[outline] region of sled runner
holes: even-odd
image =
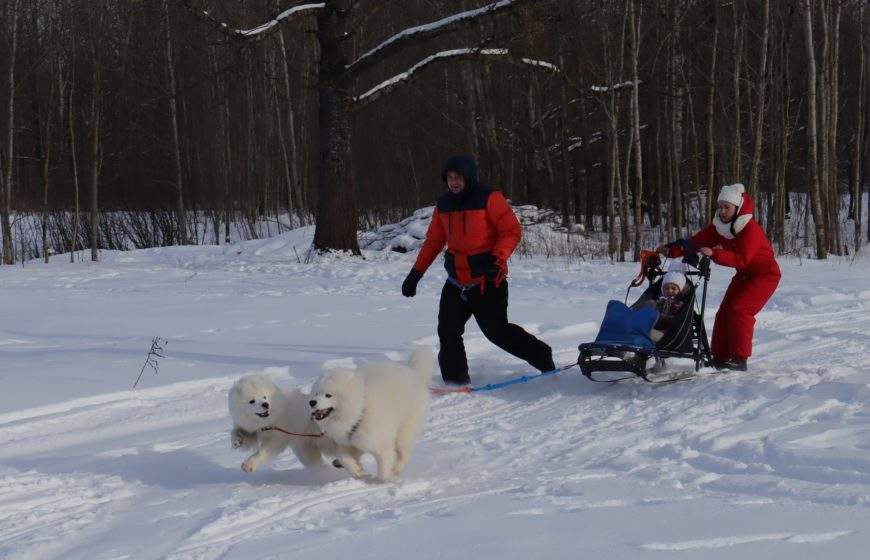
[[[632,289],[648,281],[650,285],[631,306],[617,300],[609,301],[597,338],[594,342],[580,344],[577,364],[588,379],[598,382],[617,382],[638,377],[650,383],[668,383],[693,377],[700,368],[709,364],[711,357],[709,344],[703,320],[710,269],[710,257],[693,254],[681,259],[685,266],[686,285],[681,296],[685,303],[672,319],[671,324],[658,341],[653,342],[650,333],[658,318],[658,312],[648,303],[657,301],[661,297],[662,278],[665,274],[659,254],[643,250],[641,258],[641,272],[630,284],[626,293],[626,303]],[[665,366],[667,358],[685,358],[694,360],[694,370],[668,373]],[[629,372],[634,375],[611,378],[594,377],[594,372]],[[700,291],[700,304],[697,299]]]

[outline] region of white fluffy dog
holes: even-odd
[[[274,430],[263,430],[276,427],[299,434],[319,434],[320,430],[310,417],[310,410],[307,404],[309,397],[297,389],[284,389],[277,386],[269,379],[261,375],[251,375],[239,379],[230,390],[228,404],[234,426],[231,434],[232,448],[258,448],[255,452],[242,463],[241,470],[250,473],[279,454],[289,446],[302,464],[308,468],[322,463],[321,445],[324,438],[293,436]]]
[[[339,369],[327,370],[313,387],[310,403],[311,415],[325,435],[335,443],[338,459],[353,477],[361,477],[365,473],[359,462],[363,453],[371,453],[377,462],[378,476],[381,480],[392,480],[399,476],[407,464],[424,428],[430,399],[428,386],[433,367],[433,356],[430,347],[420,347],[413,353],[408,366],[391,361],[366,364],[358,371]]]

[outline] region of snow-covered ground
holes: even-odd
[[[870,259],[782,260],[783,284],[758,320],[751,374],[711,374],[673,385],[651,386],[638,381],[611,385],[589,383],[577,370],[488,393],[435,397],[425,435],[400,483],[351,480],[332,466],[306,472],[289,453],[251,476],[238,468],[246,454],[229,448],[226,392],[234,379],[248,372],[268,373],[282,384],[309,387],[324,364],[407,357],[414,343],[435,344],[436,305],[444,275],[439,260],[420,283],[416,299],[402,298],[398,289],[415,255],[372,251],[365,260],[330,257],[299,263],[312,236],[311,228],[231,246],[178,247],[103,254],[103,263],[31,262],[0,271],[0,558],[120,559],[177,558],[485,558],[718,559],[866,558],[870,536]],[[593,339],[608,299],[621,299],[636,266],[537,258],[512,260],[510,317],[551,344],[561,365],[576,360],[576,344]],[[528,372],[528,367],[488,343],[471,321],[466,337],[474,384],[495,382]],[[130,391],[154,336],[168,340],[156,375],[147,368],[137,389]],[[711,320],[732,271],[715,266],[707,315]]]

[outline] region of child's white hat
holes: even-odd
[[[663,277],[661,286],[663,287],[667,284],[674,284],[678,286],[681,292],[683,290],[686,284],[686,277],[684,273],[677,271],[673,270],[666,273]]]

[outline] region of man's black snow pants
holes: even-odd
[[[440,348],[438,358],[443,380],[448,383],[461,384],[469,383],[468,367],[463,338],[466,322],[473,315],[479,327],[488,340],[509,353],[527,362],[540,371],[549,371],[555,369],[550,346],[536,338],[517,325],[509,323],[507,318],[508,290],[507,281],[503,281],[498,288],[488,281],[482,294],[479,285],[469,287],[464,290],[448,281],[443,287],[439,306],[438,329]]]

